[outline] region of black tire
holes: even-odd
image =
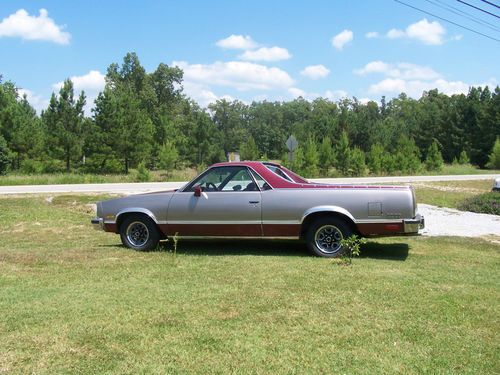
[[[310,252],[317,256],[324,257],[333,258],[341,256],[344,250],[341,246],[340,241],[349,237],[352,235],[352,229],[344,220],[334,217],[323,217],[314,221],[307,230],[306,238],[307,246]]]
[[[139,251],[148,251],[156,248],[160,239],[160,235],[155,222],[150,218],[144,215],[133,214],[135,215],[130,215],[125,218],[120,227],[120,235],[123,245],[129,248]]]

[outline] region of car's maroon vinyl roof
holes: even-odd
[[[362,188],[371,189],[386,189],[401,188],[401,186],[390,186],[384,185],[380,186],[376,185],[347,185],[319,184],[307,182],[308,183],[291,182],[279,176],[267,168],[265,164],[279,166],[277,167],[283,168],[278,164],[269,162],[253,161],[242,161],[238,162],[223,162],[212,165],[212,167],[231,166],[246,166],[251,168],[261,176],[273,188],[306,188],[321,189],[326,188],[333,189],[331,188],[342,189]]]

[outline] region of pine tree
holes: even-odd
[[[493,147],[492,151],[489,156],[489,160],[488,162],[487,167],[491,169],[500,169],[500,138],[497,138]]]
[[[470,162],[469,158],[465,150],[462,150],[459,156],[458,163],[461,165],[469,164]]]
[[[378,143],[376,143],[372,145],[368,154],[368,166],[370,170],[371,173],[376,174],[380,174],[383,170],[384,161],[383,159],[384,153],[384,149],[382,145]]]
[[[243,160],[251,160],[249,161],[258,160],[259,158],[259,151],[255,142],[254,138],[251,136],[249,136],[246,142],[242,143],[240,146],[240,159]]]
[[[438,171],[442,169],[443,165],[443,159],[440,151],[439,150],[436,140],[433,140],[433,141],[430,146],[427,153],[427,157],[425,161],[426,169],[430,171]]]
[[[365,155],[363,151],[358,147],[353,147],[355,148],[351,150],[350,162],[351,170],[350,169],[350,174],[354,176],[361,176],[365,175],[366,168],[365,159]]]
[[[5,140],[1,134],[0,137],[0,175],[4,175],[7,171],[7,169],[10,163],[10,151]]]
[[[347,133],[343,131],[340,138],[339,142],[336,148],[336,169],[340,171],[342,175],[347,175],[351,167],[350,165],[351,157],[351,151],[349,145],[349,141]]]
[[[324,137],[320,145],[319,150],[319,165],[326,175],[333,164],[335,161],[335,152],[332,146],[330,137]]]
[[[160,147],[159,154],[159,164],[160,168],[165,169],[167,173],[174,168],[177,161],[178,161],[179,155],[177,150],[175,146],[171,141],[167,141]]]
[[[82,126],[84,115],[83,108],[85,104],[85,95],[83,91],[75,101],[73,83],[68,78],[64,83],[59,92],[58,97],[53,92],[48,109],[43,113],[42,118],[48,131],[48,144],[50,152],[54,157],[62,159],[65,161],[67,173],[71,170],[71,162],[74,160],[79,160],[81,156],[81,149],[83,145]]]
[[[304,150],[304,165],[302,169],[306,177],[317,177],[319,172],[318,168],[319,160],[319,156],[316,143],[312,137],[309,137],[305,143]]]

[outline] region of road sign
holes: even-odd
[[[298,141],[296,139],[293,135],[289,135],[291,136],[287,139],[286,144],[287,147],[290,152],[294,152],[296,149],[298,145]]]

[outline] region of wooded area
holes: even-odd
[[[383,174],[398,173],[407,174],[440,168],[443,162],[471,163],[480,167],[500,168],[500,88],[471,87],[467,95],[446,95],[434,90],[426,92],[417,100],[410,98],[404,93],[389,101],[361,103],[355,98],[335,102],[322,98],[310,102],[300,98],[287,102],[254,102],[247,104],[237,100],[229,101],[222,99],[204,109],[184,94],[182,88],[183,70],[161,63],[152,73],[147,73],[135,53],[128,53],[121,64],[114,63],[108,66],[105,90],[100,93],[90,116],[84,114],[85,93],[75,93],[72,82],[67,79],[58,94],[53,93],[48,108],[38,115],[25,97],[20,98],[14,82],[0,80],[0,172],[45,173],[72,171],[91,173],[128,173],[130,167],[170,170],[184,166],[198,166],[224,160],[229,151],[239,151],[242,159],[282,160],[288,165],[285,141],[293,133],[299,142],[292,168],[307,176]]]

